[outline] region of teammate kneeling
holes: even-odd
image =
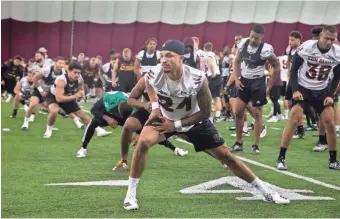
[[[169,40],[163,46],[161,50],[161,64],[151,69],[147,74],[146,82],[148,91],[148,95],[152,103],[152,111],[150,115],[150,119],[143,128],[137,144],[132,158],[128,189],[124,202],[124,208],[127,210],[134,210],[139,208],[136,197],[136,188],[145,167],[149,148],[158,143],[175,134],[180,135],[189,140],[194,145],[196,152],[204,151],[210,154],[223,163],[227,164],[230,169],[238,176],[258,188],[263,195],[265,200],[274,202],[278,204],[286,204],[291,201],[280,196],[277,192],[273,192],[259,179],[255,175],[245,164],[234,156],[228,149],[223,139],[209,119],[211,112],[211,94],[208,86],[208,82],[203,72],[182,64],[185,47],[180,41],[174,40]]]
[[[115,166],[112,170],[115,171],[120,171],[124,170],[128,168],[127,163],[127,159],[131,137],[134,132],[139,135],[141,132],[143,127],[148,119],[150,115],[151,104],[147,95],[147,93],[144,93],[146,88],[145,83],[145,77],[139,80],[137,84],[133,89],[128,99],[128,104],[133,107],[138,108],[126,121],[123,127],[123,130],[121,136],[121,159]],[[186,156],[189,152],[185,150],[180,148],[175,147],[170,141],[166,140],[158,143],[168,148],[173,151],[175,155],[180,156]],[[141,95],[145,101],[140,101]]]

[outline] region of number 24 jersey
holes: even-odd
[[[316,40],[308,40],[301,45],[298,49],[297,53],[304,61],[302,65],[299,70],[298,84],[308,89],[316,90],[320,90],[325,89],[328,85],[329,80],[333,77],[333,68],[340,64],[340,45],[333,44],[329,51],[323,54],[319,49],[317,43],[319,42]]]
[[[155,91],[159,99],[160,108],[163,116],[170,120],[175,121],[185,118],[199,111],[200,110],[198,105],[197,98],[197,94],[201,88],[203,83],[205,79],[205,75],[202,71],[198,70],[186,65],[183,65],[183,74],[181,78],[177,81],[171,80],[163,70],[160,63],[148,72],[145,78]],[[192,126],[190,127],[186,127],[181,130],[185,131],[189,130]]]

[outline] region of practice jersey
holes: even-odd
[[[211,57],[213,60],[214,70],[214,74],[216,75],[220,75],[220,73],[219,64],[217,60],[214,52],[206,52],[206,56],[208,60],[208,57]],[[211,70],[208,65],[208,69],[207,74],[209,76],[213,75],[212,74]]]
[[[56,82],[59,80],[61,80],[65,82],[64,92],[64,96],[71,96],[78,92],[83,86],[84,84],[83,78],[80,75],[77,81],[71,82],[68,77],[68,73],[61,75],[57,77],[55,81],[53,86],[51,87],[50,92],[54,95],[56,95]]]
[[[60,70],[60,72],[54,72],[54,66],[46,65],[46,66],[44,65],[42,74],[42,78],[39,82],[41,87],[42,87],[44,91],[49,91],[51,87],[54,83],[54,82],[58,76],[59,76],[66,73],[67,72],[63,69]]]
[[[316,40],[308,40],[301,45],[298,49],[297,53],[304,61],[298,72],[298,84],[306,88],[314,90],[320,90],[325,89],[328,85],[329,81],[333,76],[333,68],[339,64],[340,64],[340,46],[333,44],[329,51],[325,53],[321,53],[317,45],[318,41]]]
[[[150,54],[149,54],[144,50],[142,50],[138,53],[137,58],[138,59],[140,60],[141,70],[142,75],[143,75],[147,72],[153,67],[157,65],[160,59],[160,51],[155,51],[154,53]]]
[[[198,56],[200,60],[200,70],[204,72],[207,72],[208,66],[207,62],[206,53],[202,50],[198,50],[194,52],[194,55],[195,57]]]
[[[287,64],[288,60],[288,55],[285,55],[277,57],[280,65],[280,75],[281,81],[288,81],[288,68]]]
[[[261,77],[265,75],[265,63],[268,58],[274,54],[274,50],[272,46],[269,44],[262,42],[259,47],[252,47],[249,42],[249,38],[243,38],[237,45],[237,47],[239,51],[241,56],[242,62],[246,63],[245,64],[241,71],[242,78],[243,77],[249,79],[253,79],[259,77]]]
[[[106,82],[110,83],[112,82],[112,78],[113,66],[110,62],[107,63],[102,66],[103,77]],[[118,82],[118,75],[116,75],[116,82]]]
[[[27,76],[23,77],[20,81],[21,85],[21,93],[23,93],[25,97],[25,98],[29,98],[33,92],[34,88],[33,82],[29,82]]]
[[[229,58],[228,56],[224,56],[223,60],[222,61],[222,76],[224,77],[229,76],[230,72],[229,69],[230,67],[229,62]]]
[[[197,94],[201,88],[203,83],[205,79],[205,75],[202,71],[198,70],[186,65],[183,65],[183,73],[181,78],[177,81],[171,80],[163,70],[160,64],[150,70],[146,75],[145,80],[147,80],[150,86],[152,86],[157,94],[159,101],[161,111],[163,116],[170,120],[175,121],[183,119],[199,111],[200,110],[198,105],[197,98]],[[182,127],[182,133],[187,131],[194,126]]]

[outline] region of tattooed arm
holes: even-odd
[[[182,126],[183,127],[190,126],[209,118],[210,117],[211,109],[211,105],[212,97],[208,86],[208,82],[206,78],[205,78],[202,86],[197,95],[197,99],[200,110],[200,111],[188,117],[181,120]]]

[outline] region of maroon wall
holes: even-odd
[[[209,41],[213,43],[216,51],[226,45],[232,45],[234,35],[241,33],[248,34],[252,24],[242,24],[230,22],[218,23],[213,23],[207,22],[195,25],[171,25],[163,23],[143,23],[137,22],[129,24],[100,24],[88,22],[75,22],[73,54],[83,52],[88,56],[102,55],[105,60],[107,60],[108,52],[110,48],[115,48],[120,51],[126,47],[131,48],[134,52],[138,52],[148,38],[153,37],[157,38],[161,46],[167,39],[175,39],[182,40],[186,37],[193,36],[199,37],[201,41],[200,46]],[[22,22],[10,19],[1,20],[1,38],[2,36],[1,62],[16,55],[20,55],[26,58],[33,57],[35,51],[40,47],[44,47],[48,50],[50,58],[59,55],[66,56],[70,56],[71,22],[44,23],[38,22]],[[280,56],[288,44],[288,35],[293,29],[302,32],[305,41],[311,37],[310,30],[313,26],[300,23],[293,23],[289,24],[274,22],[265,25],[265,41],[273,45],[276,53]],[[336,26],[340,31],[340,24]]]

